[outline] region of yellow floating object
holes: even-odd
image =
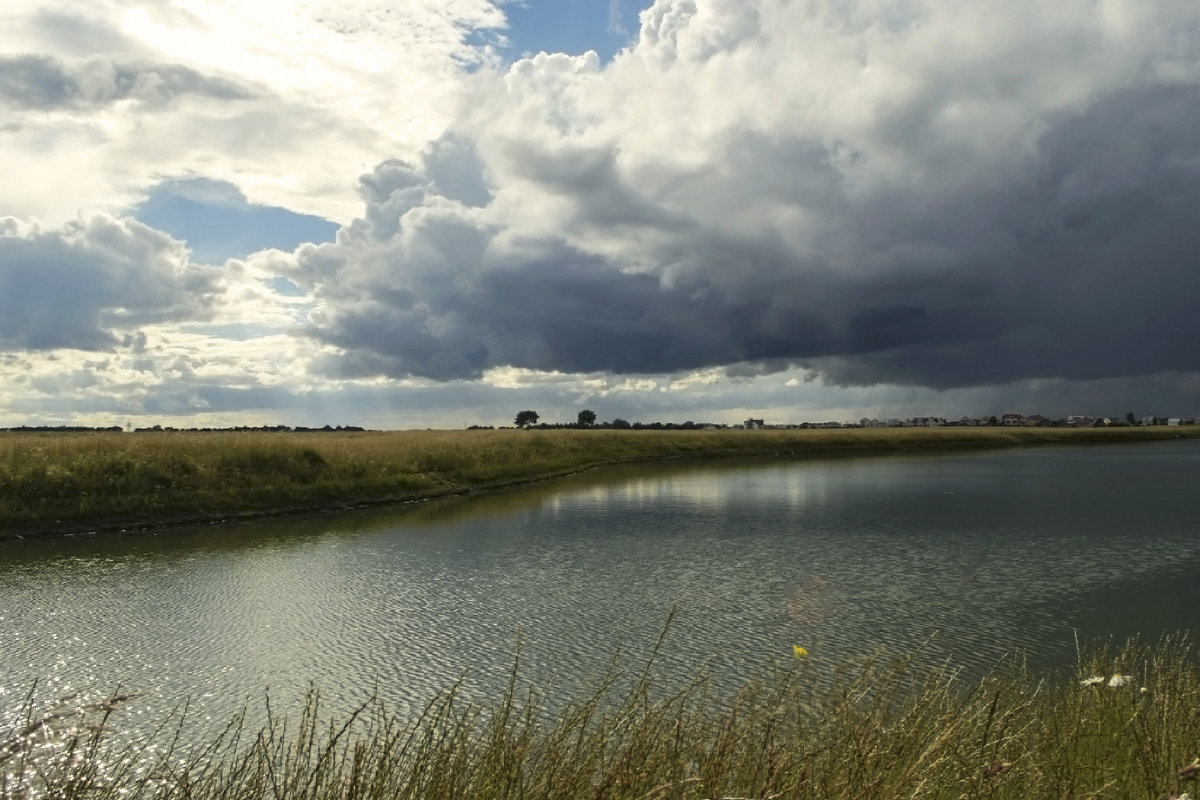
[[[803,647],[799,645],[794,645],[794,657],[799,660],[808,656],[808,651]]]

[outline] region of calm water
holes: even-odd
[[[821,664],[883,648],[979,673],[1014,651],[1027,651],[1037,667],[1070,666],[1076,634],[1123,637],[1200,626],[1200,441],[1110,448],[1039,449],[953,456],[611,470],[488,497],[384,512],[126,536],[75,537],[0,544],[0,709],[14,709],[37,681],[39,696],[127,689],[144,692],[126,716],[151,722],[186,697],[201,716],[223,719],[249,698],[297,699],[314,683],[333,709],[348,708],[375,690],[398,712],[412,711],[463,674],[467,694],[483,698],[503,682],[520,641],[523,677],[540,684],[552,679],[565,692],[603,671],[618,648],[636,661],[652,646],[672,606],[679,610],[665,642],[660,670],[690,672],[704,662],[731,689],[802,643]]]

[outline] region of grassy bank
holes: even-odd
[[[0,432],[0,535],[127,527],[391,503],[479,490],[607,464],[673,458],[707,458],[766,455],[798,458],[1065,443],[1138,441],[1200,436],[1200,428],[980,428],[678,431],[546,430],[352,432],[152,432],[38,433]]]
[[[1014,665],[967,686],[942,673],[914,674],[903,660],[868,659],[833,671],[832,682],[815,680],[825,667],[807,659],[764,682],[749,686],[732,701],[712,702],[704,676],[661,684],[651,678],[654,668],[628,678],[614,673],[592,693],[577,698],[556,716],[542,712],[540,695],[516,684],[488,707],[465,705],[451,691],[433,700],[419,719],[400,721],[373,702],[348,719],[324,721],[314,695],[302,715],[283,720],[276,714],[263,730],[247,730],[236,719],[222,736],[193,749],[179,745],[173,724],[137,747],[115,744],[129,698],[61,705],[0,731],[0,797],[246,800],[353,800],[551,798],[630,800],[733,798],[856,800],[907,798],[1173,798],[1195,790],[1200,764],[1200,673],[1186,638],[1085,654],[1076,679],[1055,682],[1030,676]]]

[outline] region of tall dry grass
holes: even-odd
[[[117,698],[79,709],[77,726],[37,738],[38,718],[0,735],[0,797],[190,800],[427,800],[465,798],[652,800],[718,798],[872,799],[917,798],[1057,799],[1062,798],[1169,798],[1192,791],[1200,768],[1200,678],[1190,641],[1176,636],[1148,645],[1133,642],[1117,649],[1100,648],[1081,657],[1079,680],[1055,683],[1010,666],[969,685],[942,671],[916,673],[905,659],[866,658],[825,676],[815,661],[798,661],[728,698],[713,698],[704,674],[664,679],[652,665],[629,676],[616,669],[593,689],[547,713],[543,694],[517,684],[515,667],[507,691],[489,706],[466,704],[453,687],[430,701],[419,718],[401,721],[373,700],[342,720],[324,721],[315,691],[297,717],[271,714],[262,730],[248,730],[241,715],[220,735],[194,748],[181,747],[178,732],[164,727],[155,741],[134,746],[108,746],[107,730],[121,723]],[[104,715],[98,724],[83,724],[96,712]]]

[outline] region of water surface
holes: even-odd
[[[1016,450],[958,455],[609,469],[490,496],[386,511],[129,535],[83,536],[4,543],[0,552],[0,708],[14,708],[36,682],[46,698],[73,689],[102,693],[119,687],[144,693],[128,714],[148,721],[186,697],[199,715],[222,720],[250,697],[297,699],[315,684],[332,709],[349,708],[376,690],[397,712],[410,713],[461,676],[468,697],[487,698],[503,683],[519,645],[522,678],[541,684],[553,679],[564,694],[604,671],[619,648],[635,662],[647,654],[672,607],[678,610],[660,655],[659,672],[684,675],[707,663],[720,686],[732,689],[803,644],[820,666],[883,648],[978,674],[1012,653],[1024,651],[1039,670],[1073,663],[1076,637],[1145,635],[1198,626],[1200,441],[1162,444]]]

